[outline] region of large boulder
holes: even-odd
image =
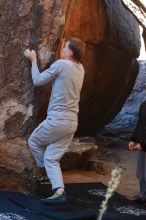
[[[34,89],[31,80],[29,63],[24,59],[23,52],[27,47],[32,48],[37,50],[41,70],[47,66],[48,62],[52,62],[54,58],[52,54],[57,52],[59,41],[63,34],[67,39],[72,36],[82,38],[86,43],[86,50],[85,57],[83,61],[86,72],[84,83],[81,96],[78,134],[84,135],[95,132],[102,127],[114,117],[121,108],[126,98],[129,94],[135,81],[138,71],[138,64],[135,58],[139,56],[140,43],[139,26],[131,13],[123,7],[121,1],[111,0],[93,0],[91,5],[90,0],[54,1],[8,1],[0,0],[1,20],[1,39],[4,39],[0,46],[1,55],[0,58],[0,65],[1,85],[0,90],[1,110],[3,117],[0,126],[1,133],[0,140],[14,138],[19,136],[28,134],[35,126],[35,122],[38,123],[45,117],[51,90],[51,85],[49,84],[41,88]]]
[[[16,187],[21,183],[24,187],[32,174],[31,172],[34,165],[32,158],[27,148],[27,144],[26,139],[34,127],[45,118],[51,90],[51,83],[41,88],[33,88],[30,72],[30,63],[24,58],[23,51],[28,48],[37,50],[40,71],[46,68],[56,58],[61,39],[64,35],[66,38],[73,37],[79,37],[86,42],[86,52],[83,62],[86,72],[85,79],[81,95],[79,121],[79,127],[76,135],[84,135],[93,133],[110,121],[117,113],[121,108],[126,98],[129,94],[134,84],[138,71],[138,65],[136,58],[139,54],[140,46],[139,27],[133,15],[122,6],[121,1],[113,0],[92,0],[92,5],[90,0],[43,0],[45,1],[37,0],[36,1],[30,0],[20,1],[10,0],[0,0],[0,35],[1,39],[0,50],[0,100],[1,104],[0,109],[0,150],[2,154],[0,161],[0,182],[6,183],[4,189],[10,180]]]

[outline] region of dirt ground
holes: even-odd
[[[108,182],[110,179],[111,175],[111,171],[115,168],[117,163],[121,165],[123,169],[119,186],[117,190],[120,194],[132,200],[137,198],[138,197],[139,189],[138,181],[136,177],[136,170],[137,156],[137,152],[131,152],[126,148],[119,147],[107,148],[103,147],[99,147],[99,152],[97,156],[96,154],[96,160],[100,165],[103,168],[96,171],[75,170],[69,171],[64,171],[63,174],[65,183],[69,183],[90,182],[101,182],[107,186]]]

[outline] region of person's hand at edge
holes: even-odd
[[[129,150],[132,151],[134,150],[134,142],[132,141],[130,141],[128,145]]]

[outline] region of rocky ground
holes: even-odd
[[[135,174],[136,172],[137,152],[129,152],[127,148],[127,142],[122,142],[116,141],[112,143],[105,147],[106,146],[99,145],[97,155],[94,154],[91,159],[86,168],[88,170],[77,170],[65,171],[63,172],[65,183],[87,182],[101,182],[107,185],[110,178],[111,172],[116,166],[117,164],[121,165],[123,169],[120,183],[117,192],[130,199],[135,199],[138,195],[139,186],[138,185],[138,181]]]
[[[121,181],[117,190],[119,193],[125,196],[130,199],[134,199],[138,194],[138,182],[135,174],[136,170],[137,152],[129,152],[127,146],[128,142],[120,141],[114,137],[107,138],[106,136],[100,136],[100,141],[90,137],[86,137],[73,140],[69,149],[69,153],[68,151],[61,162],[61,167],[64,169],[63,174],[65,183],[90,182],[101,182],[107,185],[110,178],[111,172],[119,163],[123,169]],[[14,140],[10,148],[8,143],[0,147],[0,159],[6,158],[1,161],[1,172],[0,185],[1,190],[16,191],[27,191],[31,192],[35,191],[37,186],[36,187],[33,180],[29,188],[25,186],[28,182],[29,172],[27,176],[27,170],[33,167],[33,161],[32,157],[28,152],[26,148],[26,142],[19,142],[19,155],[15,149],[16,145]],[[7,157],[5,158],[4,154],[7,149]],[[5,164],[2,161],[7,161],[7,165],[5,168]],[[14,159],[12,164],[10,159]],[[8,146],[8,148],[4,147]],[[12,155],[12,151],[14,152]]]

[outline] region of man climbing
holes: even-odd
[[[50,197],[43,199],[42,202],[52,205],[61,203],[66,202],[66,198],[64,188],[64,184],[61,170],[59,162],[62,157],[67,150],[77,128],[79,107],[80,93],[83,82],[84,74],[84,69],[81,60],[85,51],[85,46],[84,42],[77,38],[72,38],[62,43],[61,52],[61,58],[55,62],[47,69],[40,74],[38,67],[37,62],[36,52],[32,50],[27,49],[24,53],[27,58],[31,61],[32,65],[31,73],[34,86],[42,86],[49,82],[53,80],[53,86],[49,104],[46,118],[33,132],[30,137],[28,141],[29,146],[33,156],[35,159],[37,167],[45,168],[48,177],[51,183],[54,194]],[[41,147],[46,146],[45,150]]]

